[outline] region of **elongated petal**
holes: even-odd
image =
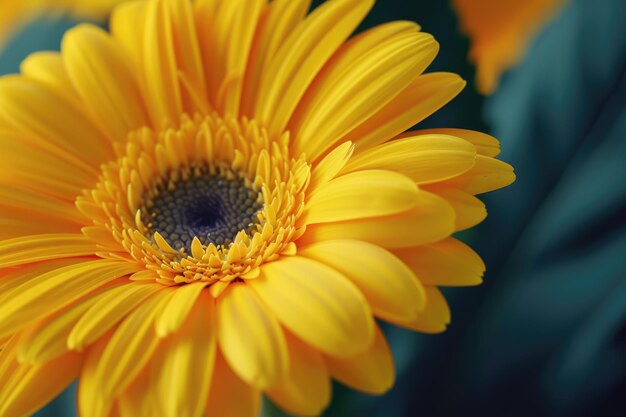
[[[178,76],[187,83],[187,89],[182,90],[183,107],[190,115],[197,111],[206,110],[208,107],[207,90],[201,54],[199,44],[196,25],[195,24],[191,2],[174,0],[166,0],[166,7],[175,35],[173,38],[173,45],[178,54],[177,59],[177,64]]]
[[[418,76],[432,60],[438,51],[438,46],[431,35],[415,31],[402,31],[362,51],[361,55],[345,61],[340,59],[337,70],[322,81],[316,81],[311,95],[304,98],[301,112],[296,118],[291,128],[294,132],[294,140],[292,147],[296,154],[305,152],[313,161],[349,132],[381,109]],[[365,33],[359,40],[368,41]],[[353,45],[359,47],[358,39]],[[318,82],[324,85],[317,86]]]
[[[334,149],[327,155],[315,166],[311,172],[311,178],[308,190],[308,192],[312,194],[318,187],[325,184],[337,176],[337,175],[343,168],[350,158],[354,150],[354,145],[350,142],[345,142]]]
[[[185,321],[189,313],[206,285],[202,283],[189,284],[177,289],[163,310],[157,317],[156,326],[157,335],[163,338],[172,333],[176,332]]]
[[[46,140],[31,133],[4,130],[0,130],[0,149],[4,149],[0,154],[0,163],[3,168],[0,172],[0,183],[19,188],[23,188],[50,195],[72,202],[85,188],[92,187],[97,177],[97,171],[82,160],[68,152],[50,145],[42,146],[37,142]]]
[[[445,298],[438,288],[434,287],[425,287],[426,296],[427,300],[425,309],[421,312],[415,320],[409,321],[392,321],[394,324],[414,330],[426,333],[439,333],[444,331],[450,322],[451,315],[449,307]]]
[[[3,315],[0,319],[0,335],[4,336],[23,327],[29,323],[53,312],[78,299],[84,295],[113,280],[132,273],[137,267],[129,263],[104,260],[96,260],[69,266],[50,271],[38,277],[21,285],[11,298],[5,300],[3,307]]]
[[[154,328],[155,317],[172,295],[172,291],[162,290],[149,298],[136,308],[118,327],[104,351],[96,370],[96,382],[100,387],[103,397],[108,400],[112,399],[125,390],[149,360],[157,345],[158,341]]]
[[[259,415],[261,403],[260,391],[242,380],[234,373],[226,362],[222,355],[218,352],[216,359],[211,386],[211,390],[206,404],[205,411],[206,416],[233,417],[247,417]]]
[[[367,169],[389,169],[403,174],[419,184],[423,184],[445,180],[459,175],[469,170],[475,164],[476,150],[472,144],[462,139],[445,135],[415,135],[389,142],[367,150],[357,155],[349,161],[343,171],[344,173]]]
[[[76,350],[80,350],[94,342],[120,321],[138,305],[144,300],[162,288],[162,285],[146,284],[137,284],[131,283],[124,285],[109,289],[96,297],[90,307],[82,316],[78,321],[68,336],[67,343],[70,348]]]
[[[16,266],[39,261],[55,259],[76,256],[86,256],[95,254],[97,250],[95,245],[81,234],[48,234],[44,235],[34,235],[5,240],[0,243],[0,267]]]
[[[450,73],[428,73],[417,78],[389,103],[345,136],[342,140],[351,140],[357,146],[355,153],[360,153],[373,146],[383,143],[404,132],[429,116],[442,107],[456,96],[464,87],[466,83],[458,75]]]
[[[350,279],[361,291],[369,303],[374,314],[382,319],[391,318],[410,320],[416,317],[420,310],[424,308],[426,299],[424,291],[417,278],[403,262],[385,249],[370,243],[354,240],[332,240],[312,244],[299,250],[298,255],[311,258],[334,268]]]
[[[242,110],[243,114],[252,115],[256,98],[260,87],[261,78],[280,47],[298,24],[303,20],[310,7],[311,0],[274,0],[266,8],[254,40],[251,53],[249,66],[244,84]]]
[[[391,216],[362,219],[324,224],[310,225],[299,242],[305,244],[319,241],[345,239],[362,240],[388,248],[397,248],[414,246],[443,239],[453,233],[454,229],[455,214],[450,204],[444,199],[434,194],[422,190],[416,206],[407,212]]]
[[[101,417],[108,417],[110,411],[112,406],[112,401],[105,400],[101,394],[101,390],[96,377],[96,373],[97,367],[101,360],[102,355],[110,340],[111,336],[110,332],[101,338],[89,348],[85,354],[85,358],[78,382],[77,399],[77,406],[80,416]]]
[[[157,397],[163,415],[167,417],[200,417],[203,412],[209,392],[209,388],[212,378],[216,347],[216,329],[214,300],[206,290],[194,303],[190,314],[180,331],[173,337],[167,346],[160,360],[156,360],[152,367],[153,372],[152,377],[157,379]]]
[[[515,175],[511,166],[504,162],[488,157],[481,155],[477,155],[475,165],[471,169],[459,176],[443,182],[439,183],[433,186],[441,189],[446,188],[457,188],[475,195],[497,190],[511,184],[515,179]]]
[[[289,374],[278,383],[268,390],[268,396],[283,409],[296,415],[311,416],[317,416],[328,406],[331,396],[331,383],[323,359],[317,351],[304,343],[291,334],[287,333],[290,363]]]
[[[232,369],[246,382],[258,388],[266,388],[272,386],[286,374],[288,367],[288,354],[284,335],[277,321],[247,284],[231,284],[218,301],[217,308],[219,346],[226,360]]]
[[[419,196],[419,190],[413,181],[404,175],[390,171],[378,170],[367,170],[354,172],[341,176],[330,181],[311,196],[305,207],[302,221],[307,224],[323,223],[389,215],[409,210],[417,204]]]
[[[277,53],[261,79],[261,88],[258,95],[255,113],[255,118],[261,122],[269,124],[269,130],[272,135],[282,133],[289,119],[311,81],[335,51],[358,25],[373,5],[372,0],[338,0],[322,4],[299,25],[288,38]]]
[[[55,88],[59,91],[70,96],[76,97],[77,93],[74,88],[68,75],[60,53],[56,52],[43,51],[41,52],[36,52],[28,56],[20,65],[21,74],[36,81],[49,85]]]
[[[102,162],[112,159],[114,155],[109,141],[76,100],[69,99],[52,87],[24,77],[13,76],[3,78],[0,82],[0,110],[5,118],[14,126],[24,132],[29,132],[42,139],[39,143],[43,146],[52,147],[65,151],[88,162],[93,166],[97,166]]]
[[[68,353],[46,363],[37,365],[21,365],[9,380],[5,380],[0,391],[0,416],[23,417],[30,415],[54,398],[70,384],[79,373],[82,361],[82,355],[75,353]]]
[[[67,32],[63,39],[62,50],[65,67],[75,87],[82,99],[94,112],[103,126],[114,140],[121,141],[125,140],[129,132],[147,124],[147,118],[143,105],[136,78],[129,68],[128,59],[123,50],[109,36],[105,31],[91,25],[81,25]]]
[[[395,375],[393,357],[384,335],[378,326],[376,326],[375,337],[374,343],[367,350],[349,358],[337,358],[330,356],[325,357],[326,364],[332,376],[340,382],[352,388],[374,395],[380,395],[386,393],[393,386]]]
[[[276,315],[283,325],[304,341],[324,352],[342,356],[349,356],[367,348],[373,340],[373,322],[367,302],[357,288],[345,277],[335,270],[323,264],[306,258],[295,256],[279,260],[262,266],[261,271],[262,276],[254,280],[250,280],[249,284],[267,305]]]
[[[146,94],[145,98],[152,121],[155,126],[162,127],[166,125],[168,121],[177,123],[182,113],[182,99],[176,64],[176,58],[174,54],[172,27],[169,22],[166,6],[163,0],[147,2],[145,13],[145,23],[142,42],[142,74],[145,78]]]
[[[91,305],[91,296],[70,306],[51,316],[37,322],[21,333],[18,349],[18,357],[21,363],[43,363],[53,359],[65,353],[69,350],[67,339],[73,327],[80,318]]]
[[[449,286],[462,286],[477,285],[482,282],[482,277],[485,271],[485,265],[481,258],[468,246],[452,237],[439,242],[411,248],[397,249],[393,251],[419,278],[426,285]]]
[[[496,157],[500,152],[500,142],[495,138],[485,133],[471,130],[450,128],[439,128],[435,129],[417,130],[412,133],[419,135],[435,134],[436,135],[445,135],[457,137],[465,140],[473,144],[479,154],[490,157]]]
[[[482,222],[487,217],[487,212],[484,203],[477,198],[470,194],[459,190],[449,189],[448,190],[436,191],[438,195],[446,199],[446,200],[453,208],[455,212],[455,231],[460,231],[468,229]]]
[[[45,194],[5,184],[0,184],[0,212],[4,212],[13,209],[20,211],[25,210],[35,211],[39,215],[46,215],[56,218],[58,221],[63,220],[77,224],[83,223],[81,218],[77,218],[79,214],[74,204],[72,204]]]
[[[141,372],[139,375],[119,397],[119,408],[122,416],[143,417],[163,417],[163,410],[158,406],[157,401],[147,401],[146,398],[153,398],[157,389],[156,384],[157,380],[151,376],[149,368]]]

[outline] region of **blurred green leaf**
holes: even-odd
[[[466,360],[473,365],[465,372],[464,381],[477,388],[470,390],[474,398],[497,398],[492,406],[501,410],[514,407],[517,415],[540,410],[567,415],[587,415],[590,408],[626,381],[626,347],[620,336],[626,325],[626,34],[623,25],[626,3],[621,0],[573,1],[561,15],[535,42],[522,65],[508,75],[497,94],[487,101],[487,114],[495,135],[503,142],[503,159],[515,165],[518,177],[517,183],[488,202],[491,217],[483,229],[482,251],[492,269],[488,279],[496,283],[484,301],[482,310],[470,332],[480,342],[472,344]]]

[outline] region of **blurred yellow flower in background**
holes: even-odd
[[[486,94],[492,93],[496,89],[501,73],[519,63],[525,52],[529,42],[535,34],[556,12],[567,0],[453,0],[453,4],[456,10],[462,29],[470,37],[470,58],[477,66],[476,82],[478,90]]]
[[[81,25],[66,33],[60,52],[33,53],[22,65],[22,74],[0,78],[0,344],[0,417],[17,417],[31,414],[78,377],[78,410],[82,417],[145,417],[254,416],[263,392],[286,411],[300,415],[319,415],[330,401],[331,377],[362,391],[381,395],[394,384],[393,359],[376,319],[423,332],[443,332],[451,318],[439,286],[479,285],[485,266],[478,255],[451,235],[480,223],[487,216],[484,204],[474,196],[509,185],[515,178],[512,167],[496,159],[500,143],[487,134],[459,129],[406,131],[449,102],[466,84],[452,73],[423,73],[438,53],[438,43],[412,22],[391,22],[349,38],[373,5],[371,0],[330,0],[310,13],[308,0],[259,0],[223,1],[149,0],[120,5],[111,15],[111,34],[92,25]]]

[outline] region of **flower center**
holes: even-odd
[[[303,154],[294,159],[289,153],[289,133],[271,137],[255,120],[223,118],[216,114],[187,116],[183,115],[178,126],[169,125],[161,130],[142,128],[130,133],[124,146],[116,146],[118,158],[102,166],[102,174],[94,189],[86,191],[76,201],[77,207],[92,224],[82,229],[83,233],[101,248],[97,255],[109,259],[132,259],[145,268],[131,276],[133,280],[154,281],[167,286],[205,281],[215,297],[235,279],[252,279],[257,276],[263,263],[296,253],[296,241],[306,231],[299,219],[304,209],[305,195],[311,176],[310,167]]]
[[[258,215],[263,205],[262,195],[240,178],[230,178],[219,173],[213,173],[205,166],[197,166],[189,168],[175,179],[170,179],[167,183],[161,180],[148,192],[149,196],[141,210],[143,223],[147,226],[150,237],[156,232],[160,233],[173,248],[190,252],[193,239],[197,237],[204,246],[211,244],[218,246],[228,246],[240,231],[250,233],[259,222]]]

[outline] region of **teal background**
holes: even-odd
[[[423,417],[438,416],[626,416],[626,28],[626,3],[622,0],[572,0],[536,37],[520,65],[505,74],[498,92],[486,98],[478,94],[473,86],[474,68],[466,59],[469,42],[458,30],[456,17],[446,1],[380,0],[362,28],[397,19],[416,20],[441,43],[441,53],[429,71],[442,70],[459,73],[470,83],[461,96],[418,127],[462,127],[490,132],[502,141],[502,159],[514,165],[519,179],[512,187],[485,196],[490,213],[486,222],[463,237],[479,251],[489,267],[482,287],[447,290],[454,318],[448,331],[440,335],[424,335],[390,327],[385,329],[395,354],[398,378],[395,387],[384,397],[369,397],[336,385],[334,399],[325,416]],[[75,24],[71,19],[51,22],[36,21],[15,37],[0,56],[0,73],[17,72],[20,60],[33,50],[58,49],[63,31]],[[73,387],[36,415],[40,417],[74,417],[74,391]],[[267,403],[265,417],[285,415]]]

